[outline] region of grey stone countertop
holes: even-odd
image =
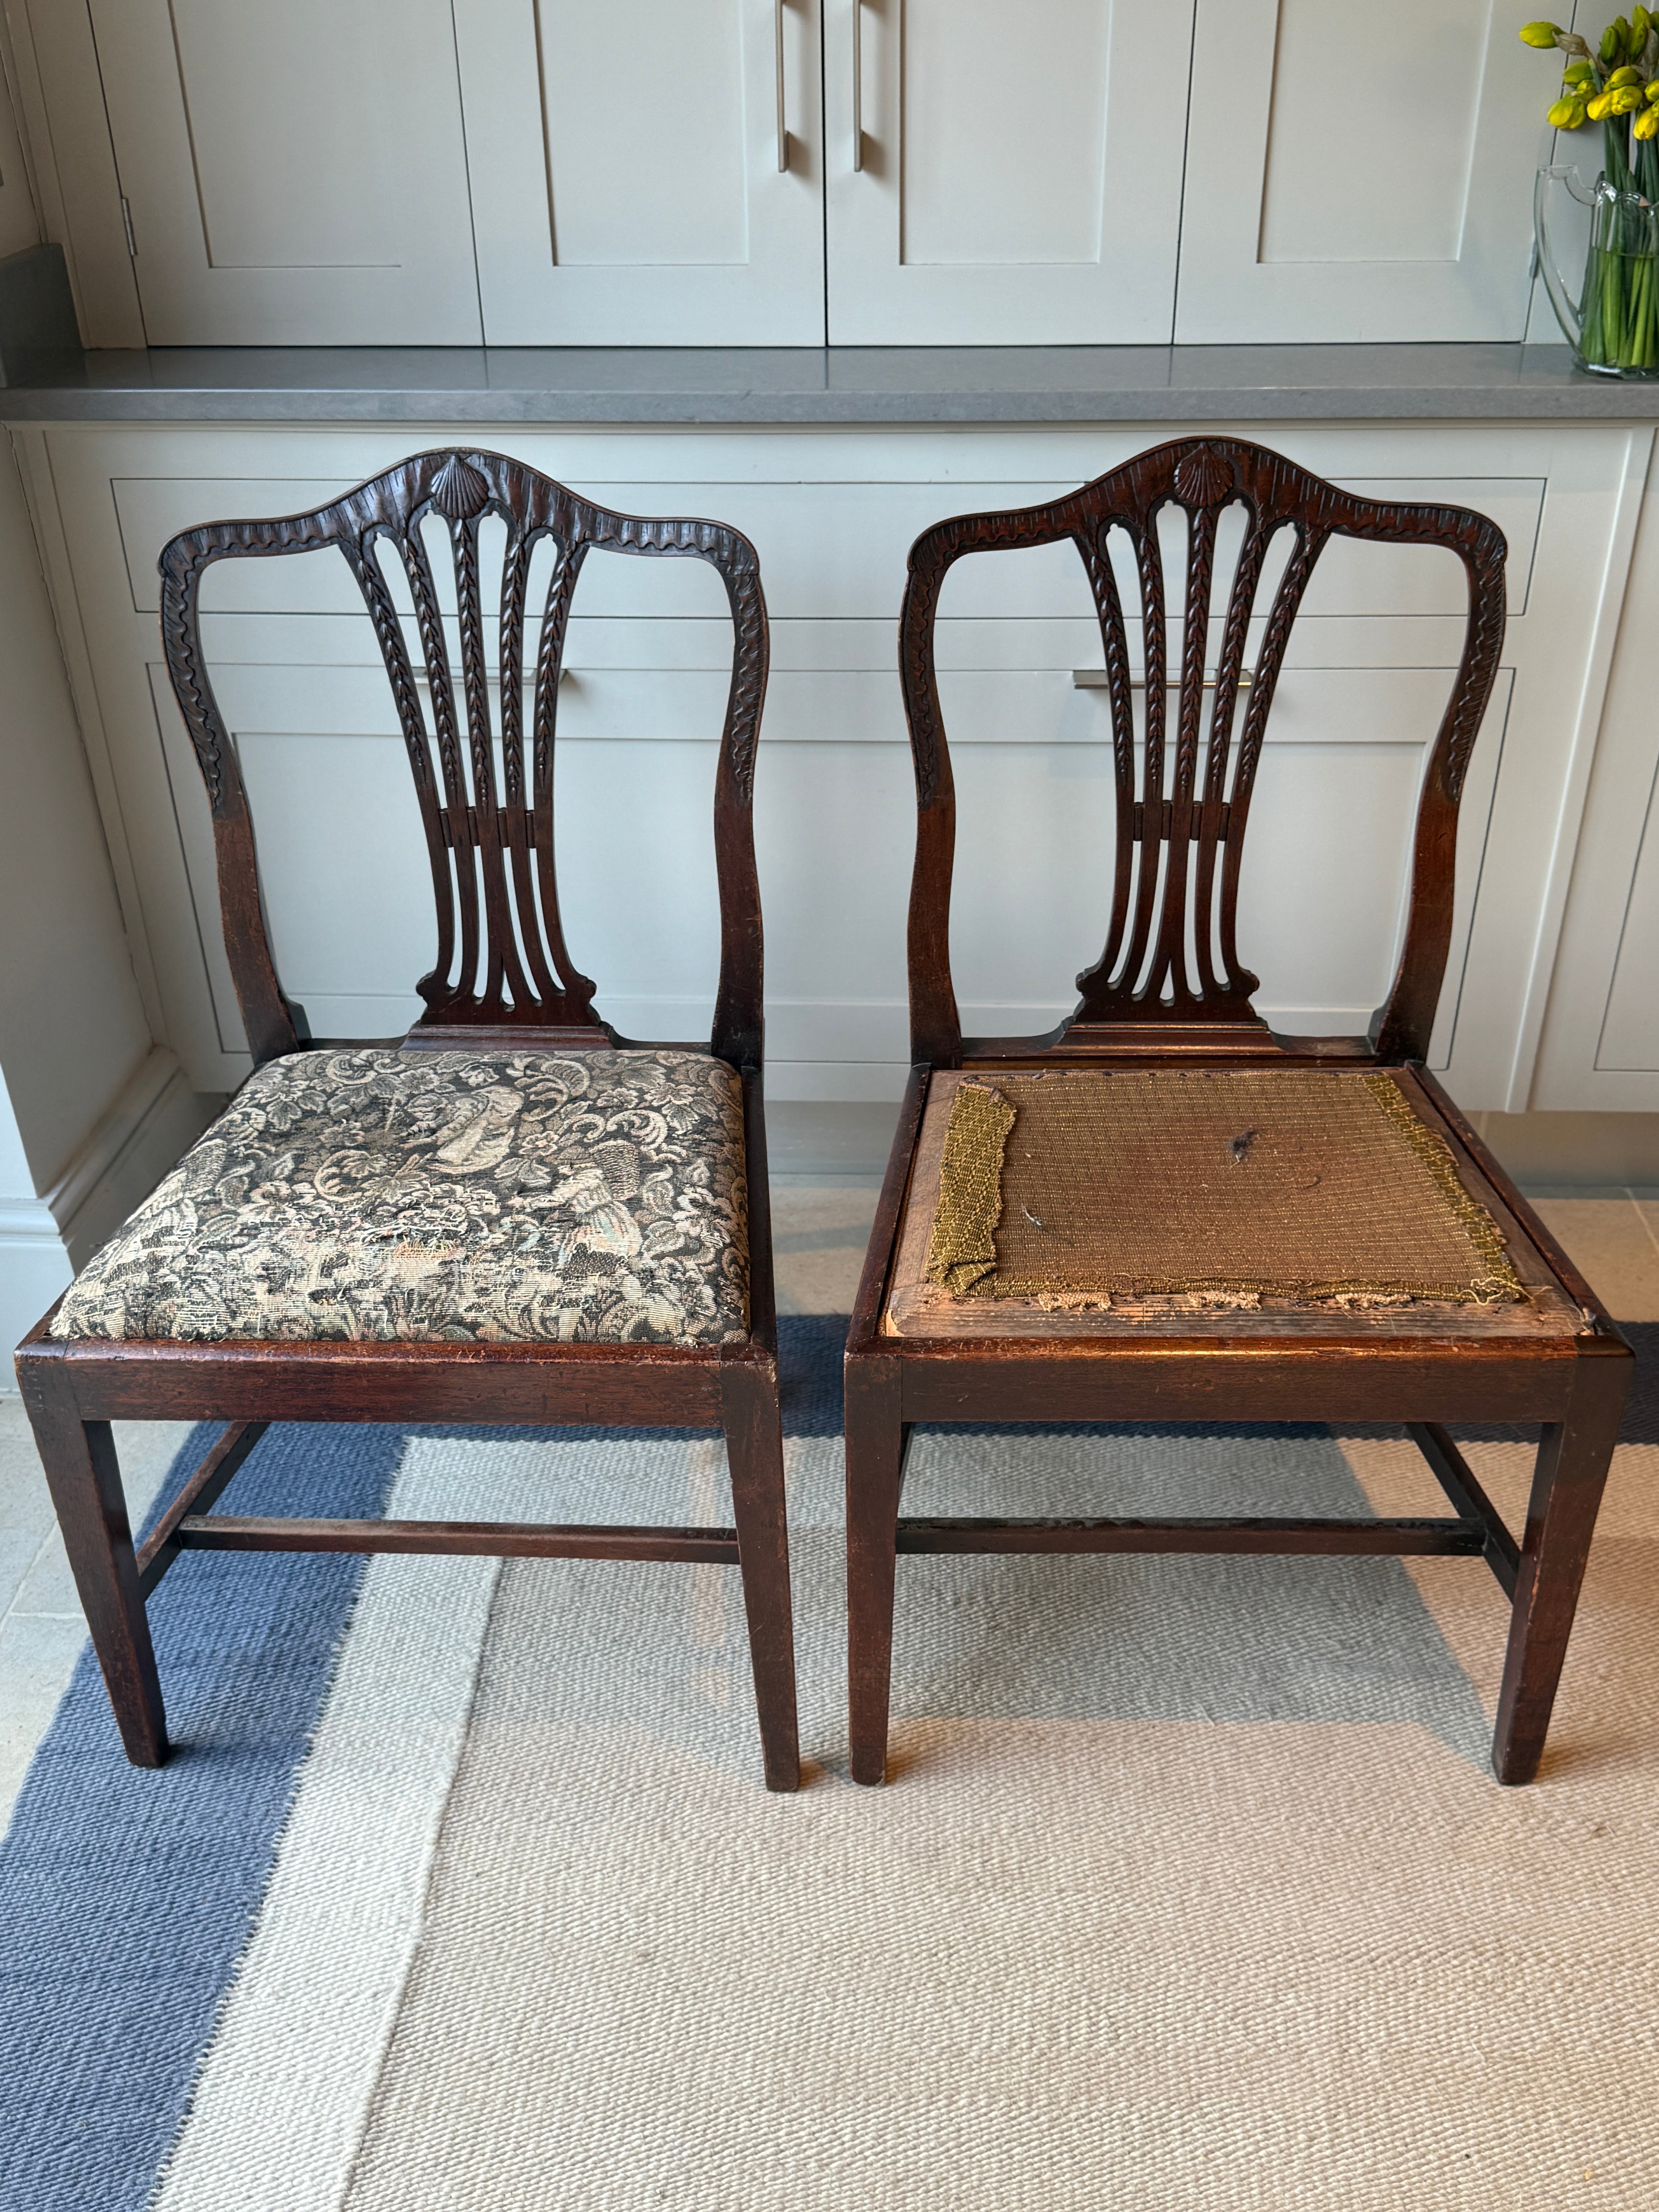
[[[65,355],[0,391],[0,416],[10,421],[843,425],[1393,419],[1659,419],[1659,382],[1623,381],[1574,370],[1566,347],[1446,343],[1264,346],[752,349],[184,348]]]

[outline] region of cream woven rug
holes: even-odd
[[[788,1415],[807,1788],[787,1799],[760,1789],[738,1584],[729,1570],[379,1559],[361,1578],[333,1644],[291,1641],[300,1592],[342,1570],[308,1565],[258,1629],[214,1593],[270,1593],[270,1571],[185,1561],[164,1653],[185,1755],[158,1777],[125,1769],[95,1682],[78,1683],[19,1803],[0,1913],[61,1917],[33,1956],[40,2027],[2,2084],[21,2116],[0,2151],[6,2212],[1538,2212],[1659,2203],[1659,1441],[1621,1447],[1541,1782],[1504,1792],[1485,1764],[1505,1609],[1478,1562],[932,1559],[902,1561],[893,1786],[867,1793],[845,1778],[836,1325],[795,1322],[792,1359],[817,1381]],[[920,1437],[906,1502],[914,1512],[1435,1511],[1440,1504],[1404,1443],[1278,1431]],[[456,1437],[391,1439],[390,1513],[714,1521],[726,1513],[720,1449],[706,1441]],[[252,1881],[246,1939],[210,1957],[241,1906],[215,1887],[258,1799],[273,1698],[310,1666],[319,1694]],[[1487,1441],[1471,1455],[1512,1516],[1524,1498],[1525,1453]],[[145,2085],[165,2059],[180,2087],[141,2128]],[[359,1456],[370,1441],[319,1431],[313,1445]],[[139,1913],[149,1863],[173,1870]],[[82,1923],[118,1914],[88,1949]]]
[[[484,1602],[487,1567],[389,1562],[383,1617],[353,1632],[441,1680],[431,1635],[390,1596],[402,1569],[425,1573],[429,1622],[443,1621],[442,1575],[468,1584],[478,1629],[470,1713],[453,1768],[380,1741],[358,1747],[370,1769],[401,1756],[417,1778],[408,1805],[379,1790],[387,1822],[434,1818],[417,1942],[386,1948],[373,1828],[319,1839],[310,1879],[343,1893],[321,1932],[293,1913],[308,2029],[283,2066],[281,2008],[238,2045],[235,1992],[160,2207],[342,2204],[349,2212],[568,2212],[1115,2208],[1488,2212],[1659,2203],[1659,1527],[1651,1445],[1622,1451],[1549,1759],[1539,1787],[1502,1792],[1484,1763],[1504,1613],[1490,1577],[1470,1563],[927,1560],[902,1564],[895,1787],[868,1794],[842,1771],[838,1438],[805,1435],[791,1444],[809,1787],[783,1801],[758,1790],[737,1583],[723,1571],[507,1565]],[[923,1437],[913,1468],[914,1511],[1046,1510],[1086,1495],[1112,1511],[1158,1495],[1170,1509],[1434,1510],[1407,1446],[1310,1432],[1264,1437]],[[648,1447],[612,1471],[619,1510],[720,1511],[719,1453],[700,1443]],[[414,1489],[523,1483],[504,1447],[411,1444],[402,1481]],[[1475,1456],[1506,1506],[1520,1504],[1524,1454],[1488,1443]],[[349,2129],[319,2143],[331,2082],[356,2068]],[[362,1983],[388,1985],[369,2062]]]

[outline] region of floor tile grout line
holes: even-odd
[[[17,1601],[29,1577],[39,1565],[58,1532],[55,1522],[42,1537],[35,1553],[20,1577],[11,1599],[0,1613],[0,1628],[3,1628],[5,1622],[14,1617],[23,1619],[46,1618],[76,1618],[82,1615],[54,1615],[31,1613],[18,1607]]]
[[[1653,1245],[1656,1255],[1659,1257],[1659,1238],[1643,1208],[1643,1203],[1637,1199],[1634,1191],[1626,1187],[1626,1194],[1634,1209],[1650,1242]]]

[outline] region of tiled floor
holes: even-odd
[[[0,1401],[0,1829],[3,1826],[33,1747],[58,1702],[83,1636],[81,1617],[26,1420],[16,1398]],[[848,1311],[855,1291],[878,1185],[863,1179],[779,1177],[774,1182],[775,1247],[780,1310],[787,1312]],[[1538,1211],[1617,1316],[1628,1321],[1659,1321],[1659,1194],[1620,1190],[1537,1195]],[[117,1425],[117,1440],[133,1519],[143,1516],[186,1431],[181,1424]]]

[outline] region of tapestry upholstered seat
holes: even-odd
[[[741,1083],[726,1062],[689,1051],[487,1051],[365,1048],[293,1053],[260,1066],[208,1133],[82,1274],[51,1323],[57,1340],[595,1341],[719,1345],[746,1337],[748,1264]]]

